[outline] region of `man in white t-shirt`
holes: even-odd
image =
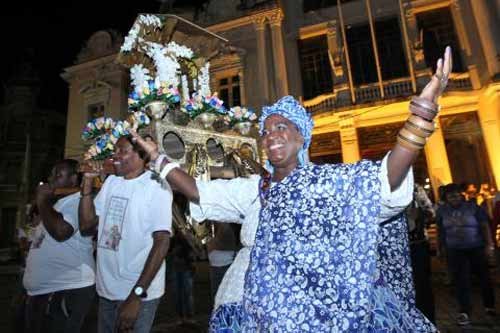
[[[107,178],[95,200],[91,199],[92,183],[96,173],[85,173],[82,185],[82,198],[79,209],[80,219],[80,231],[84,234],[93,230],[98,226],[96,283],[99,296],[98,330],[100,333],[120,331],[149,332],[151,328],[160,298],[164,294],[165,280],[165,257],[168,251],[171,225],[172,190],[168,187],[163,189],[161,184],[152,178],[152,173],[145,169],[145,155],[127,135],[119,139],[115,146],[114,163],[117,176],[112,175]]]
[[[24,328],[26,332],[79,332],[82,324],[95,296],[95,263],[92,253],[92,241],[90,237],[82,237],[79,231],[78,208],[80,197],[79,192],[63,196],[55,196],[55,189],[78,187],[79,182],[77,161],[67,159],[56,163],[52,170],[48,184],[41,185],[37,188],[36,203],[42,223],[37,224],[32,233],[30,250],[27,257],[23,283],[28,295],[26,303]]]

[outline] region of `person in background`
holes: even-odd
[[[79,232],[78,207],[80,196],[79,192],[67,195],[56,196],[55,190],[67,188],[75,188],[79,185],[78,161],[67,159],[57,162],[53,167],[47,184],[43,184],[38,187],[36,193],[36,204],[41,222],[34,228],[29,252],[27,257],[23,283],[28,295],[25,307],[24,329],[25,333],[50,332],[59,332],[78,333],[95,296],[95,263],[92,254],[92,242],[89,237],[85,237]]]
[[[432,279],[431,262],[430,247],[426,232],[426,228],[434,218],[435,214],[432,204],[427,195],[423,187],[419,184],[415,184],[414,195],[414,199],[406,209],[406,215],[408,223],[411,261],[415,293],[415,300],[417,308],[432,322],[435,323],[435,310],[434,297],[432,285]]]
[[[495,247],[499,247],[500,245],[500,233],[499,227],[500,225],[500,192],[497,192],[494,199],[493,198],[494,213],[493,211],[492,235],[494,242]]]
[[[176,311],[179,318],[178,324],[188,323],[195,324],[194,317],[193,280],[196,269],[194,264],[195,260],[195,252],[193,248],[186,238],[182,231],[177,231],[172,240],[171,252],[170,255],[172,259],[172,271],[174,283]]]
[[[209,240],[207,244],[208,257],[210,266],[210,274],[211,308],[212,306],[220,284],[226,272],[232,263],[234,259],[237,248],[237,238],[233,229],[233,224],[212,222],[212,224],[214,231],[214,237]]]
[[[452,183],[445,186],[445,204],[440,207],[437,212],[437,220],[440,248],[445,250],[455,286],[455,291],[459,309],[457,319],[457,324],[462,326],[470,324],[471,306],[471,272],[476,270],[479,276],[482,293],[483,305],[487,314],[495,315],[495,303],[493,286],[490,279],[487,258],[494,249],[491,239],[488,223],[488,217],[485,211],[474,202],[466,201],[462,194],[461,187],[457,184]]]

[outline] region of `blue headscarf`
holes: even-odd
[[[307,160],[307,150],[311,142],[312,132],[314,124],[312,118],[302,105],[292,96],[284,96],[274,104],[270,106],[264,106],[262,110],[262,114],[259,119],[259,125],[260,129],[259,132],[262,137],[263,133],[265,120],[271,115],[277,114],[285,118],[294,123],[297,127],[304,140],[303,146],[298,153],[298,162],[299,166],[303,166]],[[273,173],[273,169],[268,160],[267,166],[270,172]]]

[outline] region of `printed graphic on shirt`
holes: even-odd
[[[36,233],[33,237],[33,239],[31,243],[31,249],[37,249],[41,247],[41,243],[42,244],[45,237],[45,231],[43,230],[39,232],[41,233]]]
[[[102,236],[100,237],[99,246],[101,248],[109,249],[117,252],[121,238],[123,222],[125,217],[126,210],[128,203],[128,199],[122,197],[112,196],[107,211],[102,232]]]

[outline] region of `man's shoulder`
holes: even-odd
[[[78,204],[79,201],[81,196],[80,197],[80,192],[76,192],[76,193],[71,194],[64,197],[58,200],[54,205],[54,209],[58,210],[68,205],[77,204]]]

